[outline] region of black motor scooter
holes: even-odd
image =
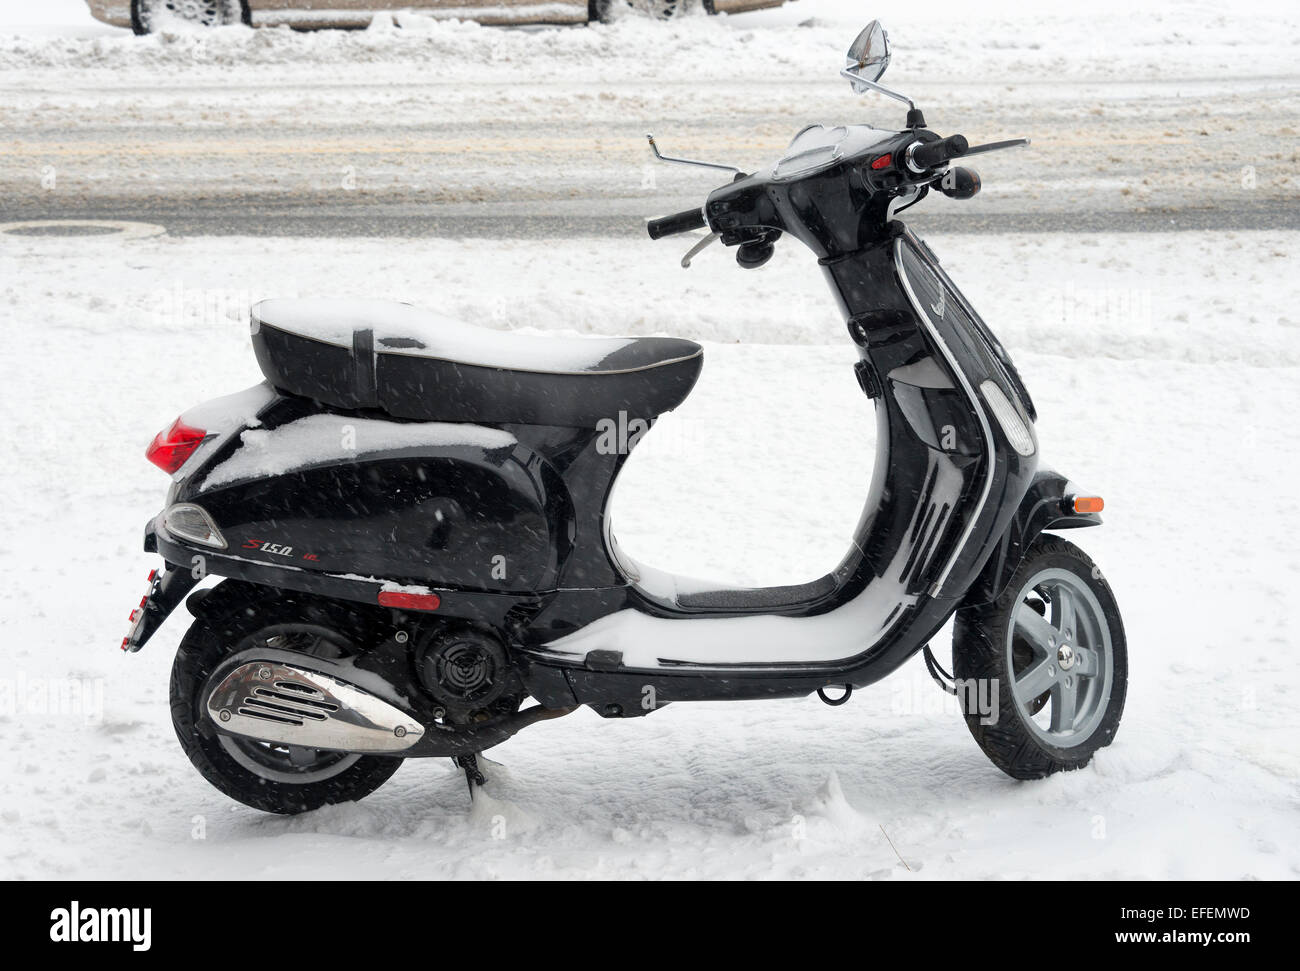
[[[1044,531],[1098,525],[1102,502],[1039,464],[1034,407],[1008,355],[923,243],[893,216],[934,189],[957,199],[976,194],[979,178],[950,161],[1023,141],[970,146],[962,136],[938,137],[910,101],[906,128],[894,132],[861,125],[804,128],[777,163],[716,188],[702,207],[648,222],[650,237],[707,229],[688,257],[715,239],[734,248],[741,267],[761,267],[784,235],[811,248],[834,291],[859,355],[855,377],[877,412],[877,457],[864,512],[844,561],[821,579],[793,586],[739,589],[676,578],[640,566],[619,550],[606,515],[614,484],[631,448],[657,416],[683,403],[702,369],[702,347],[685,339],[528,337],[465,325],[400,303],[270,299],[252,308],[252,339],[265,383],[188,411],[150,445],[148,457],[174,477],[164,509],[146,527],[145,549],[163,556],[122,647],[138,651],[184,598],[194,619],[173,662],[172,715],[181,744],[202,775],[229,796],[266,811],[290,813],[368,795],[410,757],[453,757],[474,786],[484,779],[477,755],[534,723],[588,706],[607,718],[640,717],[673,702],[819,696],[836,705],[922,651],[932,676],[962,700],[969,731],[994,764],[1025,780],[1081,766],[1114,737],[1126,694],[1126,643],[1109,585],[1079,548]],[[905,99],[877,84],[890,58],[885,34],[874,21],[851,46],[844,74],[855,87]],[[955,613],[952,675],[942,669],[926,645]],[[208,575],[224,581],[195,590]]]

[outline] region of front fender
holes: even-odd
[[[1102,520],[1098,513],[1077,513],[1069,509],[1065,502],[1066,497],[1078,493],[1078,489],[1065,477],[1049,469],[1042,469],[1037,472],[1029,488],[985,566],[963,599],[962,606],[967,607],[988,603],[1000,596],[1021,562],[1028,548],[1041,532],[1048,529],[1064,529],[1100,525]]]

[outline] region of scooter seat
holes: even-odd
[[[379,409],[398,418],[457,422],[514,423],[593,427],[603,419],[652,418],[679,405],[687,397],[701,370],[703,349],[693,341],[673,338],[550,337],[525,335],[476,326],[398,302],[360,300],[276,299],[259,302],[252,309],[252,339],[259,364],[268,382],[284,393],[308,397],[342,409]]]

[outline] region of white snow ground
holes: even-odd
[[[1124,609],[1131,653],[1130,699],[1118,738],[1087,770],[1032,784],[1013,783],[988,763],[918,661],[835,710],[815,700],[671,707],[642,720],[604,722],[588,711],[530,729],[492,753],[510,771],[471,812],[461,779],[445,762],[411,762],[370,799],[289,820],[236,806],[208,786],[183,758],[168,722],[166,674],[185,619],[179,614],[139,656],[116,651],[152,560],[138,548],[143,524],[162,502],[166,478],[141,458],[147,440],[188,405],[256,381],[243,315],[251,300],[274,294],[396,295],[503,327],[681,334],[706,340],[707,367],[695,394],[646,438],[628,466],[615,509],[620,540],[640,561],[695,575],[766,584],[810,579],[840,558],[868,487],[872,427],[833,305],[809,257],[789,245],[760,273],[741,273],[722,251],[710,251],[689,272],[675,268],[683,243],[421,241],[0,237],[1,406],[7,418],[0,570],[5,579],[0,876],[162,877],[872,877],[896,879],[1050,876],[1293,878],[1300,872],[1294,612],[1300,607],[1300,555],[1293,548],[1300,367],[1298,233],[933,238],[946,265],[1013,351],[1037,400],[1046,459],[1108,498],[1105,527],[1075,535],[1111,578]],[[64,697],[65,714],[42,712],[81,683],[86,698]],[[882,826],[912,869],[904,870],[882,835]]]

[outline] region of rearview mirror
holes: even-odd
[[[887,32],[883,28],[878,20],[873,20],[860,32],[847,51],[845,68],[855,92],[864,93],[870,89],[870,84],[862,82],[877,82],[883,75],[889,64],[890,54]]]
[[[873,91],[907,104],[909,109],[907,124],[910,128],[924,128],[924,117],[909,97],[884,87],[878,83],[890,63],[891,56],[887,34],[878,20],[873,20],[858,35],[848,49],[845,66],[839,73],[849,81],[854,92],[860,94]]]

